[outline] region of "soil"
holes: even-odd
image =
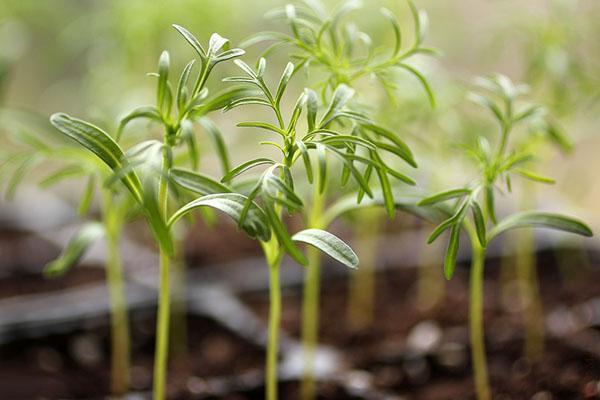
[[[372,398],[419,400],[473,399],[467,330],[468,294],[468,270],[460,265],[454,278],[446,283],[443,297],[433,309],[421,310],[415,302],[416,269],[393,269],[377,273],[376,299],[373,323],[362,329],[353,328],[345,322],[348,297],[348,278],[339,275],[323,282],[321,302],[321,342],[335,349],[343,355],[346,374],[343,378],[320,382],[319,399],[365,399],[351,389],[364,385],[387,395]],[[574,346],[568,337],[547,336],[544,356],[533,364],[522,357],[522,321],[511,292],[501,292],[499,261],[493,260],[487,264],[485,289],[486,297],[485,321],[489,371],[495,399],[565,399],[598,398],[600,371],[600,356],[589,349],[598,348],[598,327],[588,329],[582,345]],[[99,399],[107,396],[110,364],[108,317],[89,321],[77,331],[18,340],[0,347],[0,397],[13,400],[26,399]],[[185,400],[198,399],[263,399],[262,375],[264,350],[210,319],[193,316],[188,319],[188,348],[178,352],[174,349],[169,372],[169,398]],[[600,262],[594,254],[585,257],[593,267],[580,266],[575,275],[564,269],[556,253],[544,252],[538,258],[543,304],[546,312],[578,305],[588,300],[600,298]],[[132,390],[143,398],[149,398],[154,344],[154,309],[137,311],[132,317]],[[0,278],[0,299],[27,293],[57,290],[103,278],[103,270],[79,268],[59,280],[46,281],[31,270]],[[293,337],[299,337],[300,287],[285,288],[282,328]],[[268,293],[242,294],[242,299],[260,318],[267,321]],[[416,351],[407,337],[415,337],[415,329],[438,332],[438,341],[424,350]],[[281,382],[281,399],[298,399],[298,381]],[[239,244],[236,238],[234,255],[254,254],[255,249]],[[193,247],[191,253],[205,253]]]
[[[3,399],[104,399],[109,393],[109,373],[110,369],[108,320],[102,319],[91,323],[88,329],[60,335],[50,335],[42,338],[17,341],[0,347],[0,388]],[[189,319],[187,332],[189,343],[188,349],[180,349],[179,354],[173,349],[169,373],[169,398],[188,398],[204,380],[213,377],[236,374],[259,369],[264,359],[262,349],[242,339],[208,319],[194,317]],[[132,332],[132,361],[131,382],[132,390],[143,393],[151,390],[155,322],[150,312],[135,316]]]
[[[436,306],[429,310],[420,310],[415,301],[416,270],[412,269],[385,271],[377,275],[376,302],[373,323],[363,329],[353,329],[346,320],[348,285],[344,280],[322,282],[321,313],[321,342],[342,350],[348,366],[353,369],[368,371],[374,387],[415,400],[462,399],[474,398],[469,364],[467,323],[468,319],[468,271],[462,266],[451,281],[446,283],[444,296]],[[492,260],[488,265],[485,286],[485,320],[489,370],[495,399],[566,399],[597,398],[600,384],[600,358],[571,345],[567,339],[546,338],[544,357],[531,364],[523,356],[523,328],[520,313],[512,308],[511,301],[501,294],[498,262]],[[594,268],[581,270],[575,276],[564,276],[556,265],[554,254],[542,253],[537,260],[545,273],[540,277],[542,300],[546,311],[577,305],[600,296],[600,288],[596,283],[600,277],[600,269]],[[416,326],[423,321],[441,331],[441,344],[430,354],[416,354],[407,344],[407,337]],[[285,292],[282,325],[292,336],[298,337],[300,331],[299,310],[301,306],[301,291],[297,288]],[[267,315],[268,303],[263,295],[255,294],[246,297],[246,301],[263,317]],[[590,349],[599,347],[598,331],[592,330],[594,334],[585,338]],[[456,359],[451,363],[447,362],[447,358]]]

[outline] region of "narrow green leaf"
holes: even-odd
[[[239,48],[235,48],[223,52],[217,57],[215,59],[215,63],[222,62],[235,58],[239,57],[245,54],[245,51]]]
[[[498,106],[494,102],[487,98],[477,93],[470,92],[468,95],[468,99],[477,104],[489,110],[493,113],[497,120],[503,123],[504,119],[504,115]]]
[[[309,244],[320,250],[346,266],[354,269],[358,268],[359,260],[354,251],[344,242],[336,236],[326,231],[318,229],[307,229],[302,231],[301,231],[292,236],[292,240]]]
[[[169,92],[168,83],[169,67],[170,63],[169,58],[169,54],[167,51],[163,51],[159,59],[158,70],[157,99],[157,107],[160,111],[163,116],[170,114],[170,104],[168,90]]]
[[[286,183],[278,176],[276,171],[280,168],[277,164],[267,170],[263,175],[262,182],[262,192],[272,200],[286,206],[290,212],[300,209],[303,205],[302,201],[294,191],[293,184],[289,170],[287,170],[288,177]]]
[[[81,166],[77,165],[70,165],[56,171],[49,175],[39,182],[39,185],[44,188],[50,187],[66,179],[82,175],[85,171]]]
[[[430,235],[427,241],[428,245],[429,244],[436,240],[445,230],[456,225],[461,225],[466,213],[468,202],[463,200],[463,202],[456,212],[449,218],[445,220],[437,226],[434,230]]]
[[[208,118],[204,117],[204,118],[199,119],[199,123],[208,134],[212,141],[216,151],[221,167],[223,173],[225,173],[231,169],[229,155],[223,136],[221,132],[215,124]]]
[[[232,191],[226,186],[205,175],[191,171],[175,168],[170,169],[170,177],[174,183],[186,189],[202,195],[222,193],[228,193]]]
[[[233,169],[226,174],[220,181],[224,183],[230,181],[237,176],[246,171],[257,166],[266,164],[271,165],[276,164],[273,160],[266,158],[258,158],[246,162]]]
[[[297,122],[300,116],[306,102],[306,97],[305,93],[302,93],[297,100],[295,105],[294,110],[290,119],[289,124],[287,128],[288,132],[291,132],[295,130]]]
[[[529,180],[541,183],[548,184],[555,184],[555,181],[553,179],[542,176],[527,170],[521,169],[514,171],[521,176]]]
[[[124,117],[120,121],[116,137],[116,142],[120,141],[124,129],[129,122],[135,119],[141,118],[145,118],[159,122],[161,122],[162,118],[158,109],[154,106],[141,106],[136,108],[130,112]]]
[[[250,127],[263,129],[271,131],[276,133],[283,137],[286,137],[287,133],[287,132],[276,126],[272,124],[261,122],[242,122],[237,124],[238,127]]]
[[[221,211],[231,217],[234,221],[239,222],[241,213],[245,203],[246,197],[240,194],[234,193],[220,193],[205,196],[198,198],[183,206],[172,215],[168,222],[168,226],[170,227],[181,218],[188,213],[200,207],[210,207]],[[245,219],[241,227],[249,236],[256,237],[262,241],[268,241],[270,237],[271,233],[265,213],[253,202],[248,211]]]
[[[332,100],[325,115],[321,118],[320,127],[324,128],[328,126],[331,121],[336,118],[337,114],[346,104],[354,95],[355,91],[351,88],[344,84],[340,84],[334,92]]]
[[[50,121],[59,131],[78,142],[87,149],[98,156],[102,161],[115,171],[119,170],[123,167],[124,153],[116,142],[105,132],[99,128],[87,122],[74,118],[62,113],[56,113],[51,116]],[[132,193],[137,200],[141,202],[142,198],[142,192],[139,178],[132,172],[123,177],[123,182]]]
[[[415,168],[418,166],[411,151],[407,144],[403,141],[393,132],[379,125],[370,123],[372,124],[362,124],[361,126],[366,129],[376,134],[385,138],[393,143],[396,147],[394,151],[399,156],[410,165]],[[380,147],[384,146],[381,142],[377,142],[380,146]],[[384,149],[388,151],[392,151],[388,148]]]
[[[386,171],[378,168],[376,172],[379,178],[379,179],[387,213],[389,217],[394,217],[396,211],[394,201],[393,195],[391,187]]]
[[[283,95],[291,77],[294,71],[294,63],[289,62],[286,66],[282,75],[279,82],[276,93],[275,100],[278,105]]]
[[[267,203],[265,206],[265,212],[270,222],[271,227],[279,243],[290,256],[297,262],[302,265],[307,265],[307,261],[304,255],[293,242],[286,228],[278,215],[275,211],[272,204]]]
[[[448,244],[446,251],[444,263],[444,274],[446,279],[449,280],[451,279],[455,271],[457,255],[459,247],[460,237],[460,225],[454,225],[451,230],[450,238]]]
[[[233,62],[241,69],[252,78],[256,79],[257,77],[256,73],[254,71],[248,64],[241,60],[237,59]]]
[[[402,37],[401,30],[398,20],[395,16],[389,9],[382,7],[380,10],[383,15],[389,20],[393,27],[395,40],[394,45],[394,50],[393,55],[396,56],[400,53],[402,41]]]
[[[312,165],[308,151],[308,150],[305,144],[301,140],[297,140],[296,145],[302,157],[307,177],[308,182],[312,184],[313,182],[313,174]]]
[[[237,99],[229,103],[223,110],[225,112],[229,111],[234,108],[244,105],[257,105],[266,106],[270,108],[272,107],[271,103],[264,99],[259,97],[247,97],[243,98]]]
[[[509,230],[526,227],[541,227],[568,232],[588,237],[594,236],[591,229],[583,222],[575,218],[559,214],[544,212],[532,211],[528,211],[511,215],[498,223],[489,233],[489,240]]]
[[[238,45],[243,48],[247,48],[256,44],[267,41],[277,41],[275,42],[284,41],[289,41],[292,39],[287,35],[279,32],[271,31],[263,31],[265,32],[260,32],[249,37],[244,40]]]
[[[397,66],[406,70],[414,75],[423,87],[428,97],[431,106],[435,108],[436,104],[435,97],[432,89],[424,75],[420,73],[417,69],[405,63],[401,62],[396,64]]]
[[[327,181],[327,158],[326,147],[318,142],[316,146],[317,151],[318,161],[318,187],[319,193],[324,193]]]
[[[475,221],[475,226],[478,239],[482,247],[487,247],[486,230],[486,225],[481,208],[477,202],[473,201],[471,203],[471,207],[474,223]]]
[[[179,25],[173,24],[172,26],[177,30],[192,47],[197,53],[204,62],[206,61],[206,53],[204,49],[196,37],[187,30]]]
[[[59,257],[45,266],[43,272],[46,277],[54,277],[62,275],[68,271],[72,267],[77,264],[90,246],[104,235],[104,228],[102,224],[96,222],[86,224],[79,229],[69,241]]]
[[[197,141],[192,122],[187,119],[183,119],[180,124],[181,128],[181,135],[187,146],[190,163],[193,170],[197,169],[199,165],[199,150]]]
[[[207,52],[208,57],[214,56],[222,49],[228,47],[229,40],[221,36],[217,33],[213,33],[209,39],[208,54]]]
[[[573,148],[573,144],[572,140],[571,140],[560,126],[560,125],[546,118],[545,123],[546,127],[546,131],[550,138],[560,147],[565,151],[570,152]]]
[[[319,103],[318,97],[315,91],[310,89],[304,89],[307,96],[307,121],[309,133],[315,130],[316,124],[316,120]]]
[[[464,189],[454,189],[446,191],[441,192],[425,198],[419,201],[418,204],[420,206],[430,205],[467,195],[471,193],[471,189]]]
[[[186,90],[189,79],[190,72],[196,60],[191,60],[185,67],[182,72],[182,73],[178,82],[177,92],[176,96],[177,106],[180,113],[186,108],[187,96],[187,90]]]
[[[238,99],[256,95],[257,91],[255,89],[251,89],[244,87],[237,86],[233,86],[224,89],[217,92],[213,95],[206,101],[202,105],[202,109],[205,113],[221,109],[225,107],[229,104]]]
[[[494,190],[492,186],[486,186],[485,191],[485,201],[487,214],[488,214],[492,223],[496,224],[497,220],[495,208],[495,201]]]

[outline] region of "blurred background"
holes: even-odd
[[[108,392],[109,351],[102,243],[94,247],[78,266],[61,278],[47,279],[40,274],[44,265],[58,254],[79,220],[74,210],[86,181],[66,181],[47,189],[38,184],[55,166],[39,162],[15,163],[15,157],[28,151],[22,132],[30,132],[52,141],[56,134],[47,121],[50,114],[61,111],[91,121],[112,133],[117,129],[119,118],[136,106],[154,103],[155,80],[145,74],[155,71],[161,50],[169,49],[173,71],[179,71],[195,55],[170,24],[183,25],[204,43],[214,31],[230,39],[233,46],[259,30],[287,31],[284,22],[264,17],[270,10],[285,5],[286,1],[204,0],[145,1],[3,0],[0,4],[0,188],[5,196],[0,201],[0,391],[8,398],[100,398]],[[413,149],[421,169],[410,172],[425,193],[460,186],[474,177],[456,144],[473,141],[478,134],[494,137],[493,120],[465,98],[474,77],[499,73],[530,86],[530,101],[546,106],[574,144],[569,153],[544,144],[535,149],[540,158],[539,170],[557,181],[554,185],[538,185],[528,204],[580,217],[600,233],[600,132],[600,3],[596,0],[418,0],[417,5],[429,14],[429,30],[426,43],[442,52],[438,58],[418,58],[413,61],[429,79],[438,104],[432,109],[420,85],[409,76],[400,76],[395,105],[373,81],[360,82],[361,98],[370,100],[367,109],[400,134]],[[323,313],[321,369],[338,373],[322,387],[322,398],[375,398],[379,392],[414,399],[471,398],[465,335],[468,271],[464,267],[450,283],[442,281],[443,248],[423,244],[432,227],[402,213],[389,223],[376,214],[374,234],[361,236],[355,230],[357,215],[336,223],[334,231],[354,244],[376,271],[375,290],[362,289],[338,264],[325,269],[322,304]],[[586,240],[539,232],[535,245],[548,345],[545,355],[558,369],[547,371],[521,361],[522,313],[529,303],[519,290],[517,273],[511,269],[517,251],[508,239],[491,251],[486,317],[489,324],[492,378],[503,398],[565,399],[597,396],[600,374],[600,293],[598,289],[600,244],[596,238]],[[185,233],[184,263],[188,265],[187,294],[188,314],[184,348],[173,363],[170,393],[173,398],[259,398],[267,304],[266,273],[256,245],[225,220],[209,223],[198,220]],[[155,295],[156,259],[149,235],[140,223],[128,225],[121,248],[129,282],[128,300],[132,313],[133,356],[132,391],[146,394],[150,386]],[[290,263],[284,269],[284,367],[289,373],[288,398],[294,398],[298,368],[297,341],[302,272]],[[383,5],[397,14],[407,38],[413,34],[408,5],[398,0],[371,0],[347,17],[382,46],[393,46],[392,30],[379,11]],[[234,127],[247,110],[211,116],[223,132],[234,166],[256,155],[256,134]],[[288,60],[287,48],[270,54],[267,75],[275,83]],[[209,145],[202,149],[202,171],[218,176],[221,170]],[[238,73],[230,62],[211,77],[210,89],[224,86],[219,77]],[[129,128],[133,135],[161,134],[155,126],[136,122]],[[519,208],[523,203],[518,195],[501,197],[503,213]],[[261,47],[251,47],[243,59],[253,65]],[[375,293],[373,302],[353,297],[355,291]],[[530,186],[515,183],[515,193],[531,191]],[[298,94],[305,83],[301,77],[292,83]],[[328,10],[338,3],[325,0]]]

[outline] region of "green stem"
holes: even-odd
[[[110,192],[104,196],[104,204],[105,210],[104,214],[107,242],[107,251],[106,274],[111,306],[111,392],[118,396],[125,394],[129,390],[130,370],[130,349],[129,326],[127,311],[124,280],[119,248],[121,221],[114,210]]]
[[[418,257],[418,262],[417,295],[417,307],[424,312],[432,309],[439,305],[445,294],[445,287],[443,275],[439,271],[439,266],[436,260],[439,260],[441,251],[440,244],[436,242],[428,244],[424,241]]]
[[[269,242],[261,243],[267,259],[269,270],[269,292],[270,302],[268,328],[268,336],[266,366],[266,391],[265,398],[268,400],[277,400],[278,396],[278,363],[279,341],[281,314],[281,293],[279,273],[282,256],[277,240],[273,237]]]
[[[187,350],[187,344],[188,340],[187,335],[187,288],[186,283],[187,269],[185,264],[180,257],[176,257],[171,263],[171,271],[172,297],[171,312],[170,345],[173,357],[184,356]],[[175,255],[180,254],[175,245]]]
[[[491,400],[484,338],[483,313],[483,296],[484,274],[485,250],[479,243],[477,238],[470,234],[472,246],[472,254],[470,278],[470,334],[472,365],[477,398],[479,400]]]
[[[153,396],[154,400],[165,400],[169,336],[170,302],[170,283],[169,268],[170,260],[168,251],[161,246],[159,249],[160,253],[160,276],[159,287],[158,310],[156,332],[156,341],[154,371]],[[163,218],[167,219],[168,207],[168,182],[166,177],[169,167],[168,148],[163,151],[163,163],[162,167],[163,171],[159,186],[159,203]]]
[[[544,328],[543,307],[540,299],[539,286],[535,267],[536,261],[536,257],[534,251],[534,239],[531,230],[523,230],[516,233],[518,238],[516,256],[516,270],[519,283],[520,296],[523,307],[523,319],[525,331],[524,352],[525,356],[531,361],[535,361],[542,355],[544,346]]]
[[[348,322],[353,330],[361,330],[371,325],[374,318],[375,288],[376,282],[375,269],[375,265],[377,261],[377,245],[378,235],[381,224],[381,211],[375,208],[360,210],[357,214],[356,229],[355,233],[357,238],[356,243],[356,250],[360,260],[360,268],[350,276],[351,278],[347,314]]]
[[[169,256],[167,252],[160,248],[160,283],[159,300],[156,333],[156,347],[155,352],[154,375],[153,396],[154,400],[161,400],[165,399],[168,350],[168,345],[170,309],[170,293],[169,270]]]
[[[304,361],[302,382],[301,389],[301,398],[304,400],[313,400],[316,396],[315,367],[315,356],[319,333],[319,318],[320,284],[321,256],[319,251],[313,247],[308,247],[307,252],[308,263],[303,291],[302,320],[302,340]]]
[[[319,333],[319,310],[320,284],[321,254],[316,248],[309,246],[307,250],[308,263],[303,290],[302,319],[301,333],[302,339],[304,362],[303,374],[301,386],[301,399],[308,400],[314,399],[316,395],[315,372],[315,355]],[[310,214],[308,224],[310,228],[317,229],[323,229],[322,217],[325,200],[324,192],[322,193],[318,190],[314,190]]]

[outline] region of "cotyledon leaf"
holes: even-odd
[[[354,251],[343,241],[336,236],[326,231],[318,229],[307,229],[302,231],[301,231],[292,236],[292,240],[309,244],[320,250],[346,266],[354,269],[358,268],[359,260]]]
[[[78,142],[87,149],[98,156],[106,164],[112,169],[116,171],[123,168],[124,153],[118,144],[103,130],[85,121],[71,117],[63,113],[55,113],[50,118],[51,122],[59,131]],[[142,197],[141,188],[141,184],[138,177],[132,171],[123,177],[123,182],[132,193],[137,200],[141,201]]]
[[[245,196],[235,193],[220,193],[201,197],[190,202],[178,209],[171,217],[168,222],[168,226],[170,227],[181,218],[188,213],[200,207],[210,207],[221,211],[228,215],[238,224],[246,200]],[[271,231],[265,215],[262,209],[255,204],[252,203],[242,224],[241,227],[246,233],[252,237],[256,237],[263,241],[267,241],[270,239]]]
[[[115,172],[127,169],[125,163],[127,158],[119,145],[103,130],[85,121],[71,117],[63,113],[56,113],[51,116],[50,121],[59,131],[81,144],[85,148],[97,156]],[[133,169],[122,175],[121,180],[139,203],[143,205],[147,220],[157,240],[169,254],[172,250],[172,244],[170,240],[170,236],[157,208],[155,196],[143,189],[140,179]]]
[[[170,177],[177,185],[194,192],[204,195],[222,193],[232,192],[228,187],[220,183],[205,175],[192,171],[182,169],[172,168],[170,171]]]
[[[593,232],[586,224],[579,220],[569,216],[553,213],[534,211],[527,211],[514,214],[499,222],[489,233],[488,241],[501,234],[509,230],[526,227],[541,227],[563,231],[589,237],[593,236]]]

